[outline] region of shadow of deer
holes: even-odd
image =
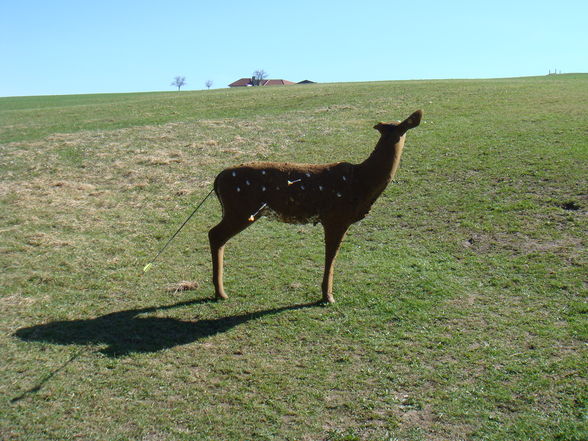
[[[335,302],[332,292],[334,263],[341,243],[350,225],[364,218],[397,171],[404,146],[406,132],[420,124],[422,113],[419,109],[402,122],[380,123],[373,127],[382,135],[370,156],[360,164],[342,162],[327,164],[307,164],[264,162],[253,162],[225,169],[215,179],[214,190],[222,206],[223,213],[222,220],[208,232],[212,256],[213,278],[216,298],[227,299],[223,283],[223,269],[224,247],[228,240],[252,224],[262,216],[272,216],[283,222],[303,224],[320,222],[324,228],[325,246],[325,261],[322,285],[322,301],[329,303]]]
[[[70,345],[107,345],[100,352],[111,357],[118,357],[134,353],[149,353],[187,344],[223,333],[235,327],[263,317],[281,313],[315,307],[318,303],[299,304],[211,319],[189,320],[182,320],[172,317],[161,317],[150,315],[157,312],[208,303],[212,299],[198,299],[167,305],[117,311],[94,318],[58,321],[26,327],[17,330],[14,335],[24,341],[37,341],[55,344]]]

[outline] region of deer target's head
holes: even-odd
[[[422,110],[417,110],[402,122],[391,122],[387,123],[381,122],[375,125],[374,128],[380,132],[382,136],[386,136],[391,138],[395,137],[399,139],[405,135],[408,130],[418,126],[421,121],[423,113]]]
[[[393,179],[398,169],[404,145],[406,132],[415,127],[419,126],[423,114],[422,110],[417,110],[402,122],[378,123],[373,127],[380,132],[381,136],[380,143],[384,143],[383,145],[390,148],[394,151],[393,164],[391,174],[391,178]]]

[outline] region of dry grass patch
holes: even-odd
[[[167,285],[165,290],[174,294],[184,291],[190,291],[197,290],[200,286],[198,282],[192,281],[181,281],[174,283]]]

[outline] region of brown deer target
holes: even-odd
[[[369,212],[373,204],[394,176],[398,168],[404,145],[406,132],[420,124],[423,112],[418,110],[402,122],[390,123],[380,123],[373,127],[382,135],[370,156],[360,164],[342,162],[327,164],[311,164],[260,162],[248,163],[225,169],[215,178],[214,189],[223,209],[223,219],[208,232],[212,256],[213,280],[216,298],[227,298],[223,284],[223,265],[224,247],[228,240],[263,216],[272,216],[283,222],[304,224],[310,222],[323,224],[325,239],[325,262],[322,286],[322,301],[330,303],[335,302],[332,292],[334,262],[341,243],[350,225],[364,218]]]

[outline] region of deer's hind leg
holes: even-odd
[[[209,238],[212,258],[213,280],[215,291],[215,297],[218,299],[227,299],[228,297],[224,290],[223,278],[224,250],[225,245],[228,240],[246,228],[251,224],[246,217],[242,216],[242,218],[228,216],[226,212],[221,222],[211,229],[208,234]]]

